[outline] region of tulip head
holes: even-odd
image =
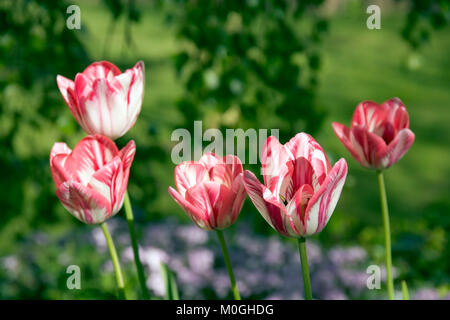
[[[241,162],[238,157],[232,155],[228,155],[224,157],[219,157],[212,153],[207,153],[201,157],[200,161],[187,161],[180,164],[175,168],[175,182],[177,190],[169,186],[169,193],[173,198],[184,210],[198,226],[206,230],[223,229],[234,223],[238,216],[246,196],[242,181],[242,174],[243,170]]]
[[[112,139],[116,139],[124,135],[134,124],[140,112],[144,93],[144,64],[141,60],[132,68],[127,70],[123,73],[112,63],[105,61],[91,63],[82,73],[76,74],[75,82],[60,75],[57,76],[57,85],[65,101],[76,120],[87,133],[92,135],[97,134],[104,135]]]
[[[250,198],[263,217],[276,231],[285,236],[296,237],[303,237],[319,233],[327,224],[335,208],[345,182],[347,171],[347,165],[345,159],[340,159],[332,168],[322,148],[309,134],[299,133],[283,146],[273,135],[267,139],[262,152],[262,172],[265,180],[263,185],[251,171],[244,171],[244,186]]]
[[[50,165],[53,178],[57,188],[56,194],[65,208],[74,216],[81,221],[88,224],[96,224],[101,223],[118,212],[122,206],[125,192],[127,187],[129,173],[136,149],[134,141],[130,141],[120,152],[112,140],[104,136],[97,135],[84,138],[76,145],[73,151],[64,143],[55,143],[50,153]]]
[[[341,123],[333,122],[332,126],[336,135],[352,155],[362,166],[379,170],[388,168],[400,160],[409,149],[414,141],[415,135],[409,128],[409,117],[406,109],[402,102],[399,98],[394,98],[384,102],[380,105],[370,101],[361,102],[356,108],[354,112],[350,129]]]

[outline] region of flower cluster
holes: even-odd
[[[78,143],[73,151],[64,143],[59,142],[54,144],[50,156],[50,166],[57,189],[56,194],[65,208],[79,220],[88,224],[100,224],[118,212],[122,206],[128,182],[129,173],[136,149],[133,139],[120,152],[112,140],[122,136],[133,126],[139,114],[143,98],[144,86],[144,62],[139,62],[132,68],[122,73],[116,66],[109,62],[102,61],[93,63],[82,72],[77,74],[74,82],[58,74],[57,84],[65,101],[76,120],[89,135]]]
[[[169,186],[168,192],[199,228],[211,231],[216,231],[224,257],[234,297],[240,300],[240,295],[231,265],[223,230],[235,224],[247,195],[266,222],[282,236],[297,238],[303,273],[305,298],[312,299],[311,286],[309,276],[305,238],[321,232],[327,225],[336,207],[344,186],[348,171],[347,161],[342,158],[332,165],[320,144],[310,135],[302,132],[297,134],[284,145],[271,135],[265,142],[261,157],[262,184],[252,171],[245,171],[239,158],[230,154],[222,157],[212,153],[206,153],[197,161],[186,161],[176,166],[174,171],[176,189]],[[133,223],[131,207],[126,190],[136,147],[132,140],[120,151],[112,140],[124,135],[134,124],[140,112],[144,89],[144,65],[141,61],[123,73],[111,63],[103,61],[91,64],[72,81],[62,76],[57,76],[57,84],[65,101],[76,120],[89,135],[80,141],[72,151],[65,143],[55,143],[50,154],[50,166],[56,187],[56,194],[65,208],[80,221],[89,224],[101,224],[110,250],[118,281],[118,287],[125,299],[125,289],[119,263],[111,237],[104,222],[119,212],[125,200],[128,222],[139,279],[145,298],[147,293],[146,281],[140,259]],[[356,107],[350,129],[339,123],[332,123],[335,133],[354,158],[364,167],[377,169],[380,184],[385,237],[389,239],[387,203],[381,171],[393,165],[407,152],[414,140],[414,135],[409,128],[409,115],[400,99],[394,98],[379,105],[369,100],[361,103]],[[208,271],[206,263],[212,264],[212,258],[208,251],[191,252],[190,264],[196,269]],[[389,241],[386,241],[386,266],[389,294],[393,297],[392,270]],[[256,276],[240,270],[240,275],[250,279]],[[344,281],[347,274],[343,273],[338,276]]]

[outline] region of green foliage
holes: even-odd
[[[161,263],[161,274],[164,280],[165,290],[165,300],[179,300],[179,296],[177,284],[176,279],[176,277],[174,273],[165,263]]]
[[[67,29],[65,21],[68,4],[64,1],[41,1],[5,0],[0,3],[0,154],[0,174],[2,178],[1,189],[3,213],[0,218],[0,229],[2,236],[11,237],[17,232],[25,232],[28,227],[43,221],[55,221],[55,212],[53,208],[56,199],[52,191],[53,184],[50,177],[48,163],[49,147],[65,135],[72,135],[79,130],[71,116],[66,110],[56,87],[56,74],[74,74],[87,64],[87,55],[78,38],[78,34]],[[5,227],[9,232],[2,232]],[[16,227],[11,226],[17,222]]]
[[[401,0],[396,0],[406,2],[409,6],[409,13],[408,11],[406,22],[402,30],[402,37],[415,49],[417,49],[424,44],[428,42],[432,31],[444,28],[450,22],[450,3],[446,0],[411,0],[407,1]]]
[[[257,1],[187,1],[175,1],[180,7],[174,20],[177,24],[179,38],[184,44],[182,50],[175,58],[175,65],[185,87],[185,93],[177,106],[185,116],[185,126],[191,127],[194,120],[207,119],[207,127],[228,128],[279,128],[283,140],[298,131],[317,132],[324,117],[324,111],[317,106],[315,91],[317,84],[317,75],[320,68],[320,55],[319,44],[328,26],[327,21],[319,15],[318,9],[323,1],[277,1],[273,0]],[[300,20],[305,22],[302,26]]]

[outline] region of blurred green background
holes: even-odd
[[[383,234],[375,173],[358,166],[332,132],[331,121],[338,121],[349,125],[353,110],[360,101],[373,100],[379,103],[396,96],[402,99],[410,114],[410,125],[416,136],[413,146],[403,159],[385,173],[390,208],[394,264],[398,279],[405,279],[412,290],[424,287],[433,288],[439,297],[447,296],[450,288],[450,252],[447,235],[450,229],[449,168],[450,39],[448,1],[313,1],[248,0],[244,1],[169,0],[163,1],[106,0],[102,1],[49,1],[1,0],[0,6],[0,199],[3,208],[0,222],[0,298],[111,298],[115,288],[112,272],[100,273],[99,268],[109,257],[97,254],[91,244],[75,241],[96,227],[83,225],[66,212],[57,199],[48,163],[49,152],[54,142],[63,140],[72,147],[85,135],[72,117],[56,86],[56,74],[72,78],[94,60],[109,60],[124,70],[142,59],[146,67],[145,95],[141,113],[135,126],[117,142],[121,148],[130,139],[136,140],[137,152],[131,171],[129,190],[136,216],[138,232],[143,233],[144,226],[171,221],[189,224],[189,220],[167,193],[168,186],[174,185],[170,133],[178,127],[192,129],[194,120],[203,120],[203,130],[210,128],[279,128],[283,144],[297,132],[305,131],[312,134],[328,154],[332,163],[344,156],[350,165],[348,179],[334,215],[325,230],[312,239],[325,248],[356,245],[367,251],[370,264],[383,264]],[[247,225],[258,236],[268,237],[274,235],[248,199],[236,224]],[[65,262],[61,262],[61,254],[83,267],[87,289],[76,292],[65,289]],[[381,30],[369,30],[366,26],[368,4],[381,6]],[[81,8],[81,30],[68,30],[66,9],[72,3]],[[13,273],[6,263],[12,256],[16,262]],[[135,281],[132,265],[127,267],[128,278]],[[246,165],[247,169],[259,172],[257,166]],[[50,241],[41,243],[38,238],[43,235]],[[226,233],[233,234],[236,228],[232,226]],[[124,220],[122,211],[115,219]]]

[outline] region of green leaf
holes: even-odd
[[[164,263],[161,263],[161,273],[164,280],[166,290],[165,296],[165,300],[179,300],[179,296],[178,289],[174,272]]]

